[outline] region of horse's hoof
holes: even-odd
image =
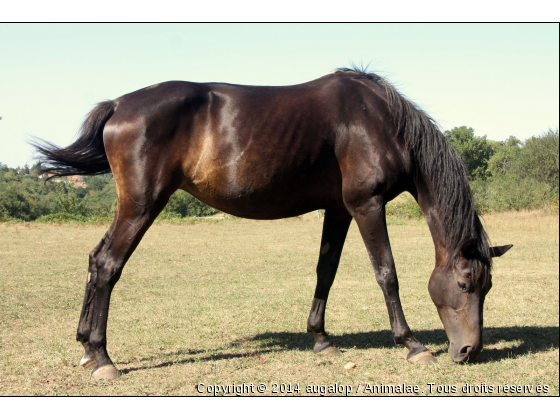
[[[92,356],[84,355],[80,361],[79,365],[84,368],[87,369],[95,367],[96,361],[95,357]]]
[[[422,364],[426,365],[437,364],[437,360],[429,351],[425,351],[414,355],[407,359],[410,363],[417,364]]]
[[[118,370],[112,365],[106,365],[96,369],[92,372],[92,378],[96,380],[113,380],[118,378],[119,374]]]
[[[340,350],[336,347],[334,346],[330,346],[317,353],[317,355],[322,356],[335,356],[340,355],[342,354]]]

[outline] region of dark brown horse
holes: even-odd
[[[107,353],[106,333],[110,296],[124,266],[148,228],[177,189],[183,189],[214,208],[243,218],[274,219],[295,216],[318,209],[326,209],[317,272],[317,285],[306,329],[315,336],[314,352],[323,355],[338,353],[324,329],[325,309],[351,219],[355,218],[386,301],[394,341],[408,349],[408,360],[417,363],[434,363],[436,359],[412,334],[401,307],[397,277],[386,226],[385,204],[404,191],[409,191],[418,202],[426,218],[435,246],[435,266],[428,288],[450,341],[449,355],[456,363],[474,359],[482,349],[483,301],[491,286],[491,258],[502,255],[512,245],[492,248],[475,210],[464,164],[430,118],[377,75],[358,70],[342,69],[316,80],[295,86],[268,87],[174,81],[155,85],[100,104],[88,115],[77,141],[65,149],[43,142],[34,143],[43,156],[44,170],[58,175],[114,173],[118,198],[116,218],[99,244],[90,253],[85,295],[77,335],[86,350],[80,364],[86,368],[93,367],[93,378],[116,378],[118,373]]]

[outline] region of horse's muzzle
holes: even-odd
[[[482,343],[477,344],[467,344],[462,346],[458,348],[450,344],[449,353],[451,358],[454,362],[459,363],[463,363],[472,362],[478,355],[482,349]]]

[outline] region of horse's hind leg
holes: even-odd
[[[330,289],[333,283],[338,267],[343,246],[352,217],[346,212],[335,213],[326,210],[323,228],[319,260],[317,267],[317,285],[308,321],[307,330],[314,335],[316,342],[314,346],[314,352],[321,355],[330,355],[339,353],[338,349],[333,345],[325,331],[324,325],[325,311],[327,301]]]
[[[77,335],[77,340],[83,343],[85,349],[85,353],[80,362],[80,366],[87,368],[93,368],[97,362],[94,354],[88,342],[93,314],[93,307],[92,303],[95,295],[97,280],[97,275],[96,260],[103,248],[116,222],[113,223],[98,245],[92,250],[89,256],[89,267],[87,276],[86,287],[82,309],[80,317]]]
[[[92,378],[97,379],[113,379],[117,377],[118,373],[107,352],[106,331],[110,298],[113,288],[119,279],[125,264],[135,249],[144,234],[166,204],[171,192],[148,196],[140,197],[135,193],[133,199],[130,194],[124,193],[119,195],[117,215],[111,227],[101,241],[90,254],[90,263],[83,306],[78,329],[77,338],[84,345],[85,353],[80,364],[85,368],[93,367]]]

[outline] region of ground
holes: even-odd
[[[254,395],[260,395],[257,384],[266,384],[266,394],[308,395],[335,392],[357,395],[390,394],[391,390],[380,386],[417,385],[417,390],[403,387],[414,395],[504,394],[519,395],[518,385],[534,386],[522,389],[521,395],[558,395],[559,369],[559,292],[558,215],[525,212],[488,215],[484,221],[494,246],[513,243],[514,248],[495,262],[493,287],[484,305],[484,349],[475,364],[453,365],[447,353],[448,341],[426,287],[434,262],[433,246],[425,221],[392,221],[389,228],[405,315],[417,338],[435,354],[439,363],[433,366],[414,366],[406,361],[406,350],[393,345],[385,304],[356,226],[352,223],[327,308],[326,328],[343,352],[340,357],[322,358],[312,354],[313,338],[304,331],[313,294],[322,223],[315,215],[278,221],[208,220],[190,224],[158,223],[151,228],[133,255],[113,293],[108,330],[109,353],[123,374],[116,382],[96,382],[78,364],[83,351],[75,336],[85,285],[88,254],[104,234],[107,226],[71,224],[0,224],[0,395],[196,395],[221,394],[225,385],[253,384]]]

